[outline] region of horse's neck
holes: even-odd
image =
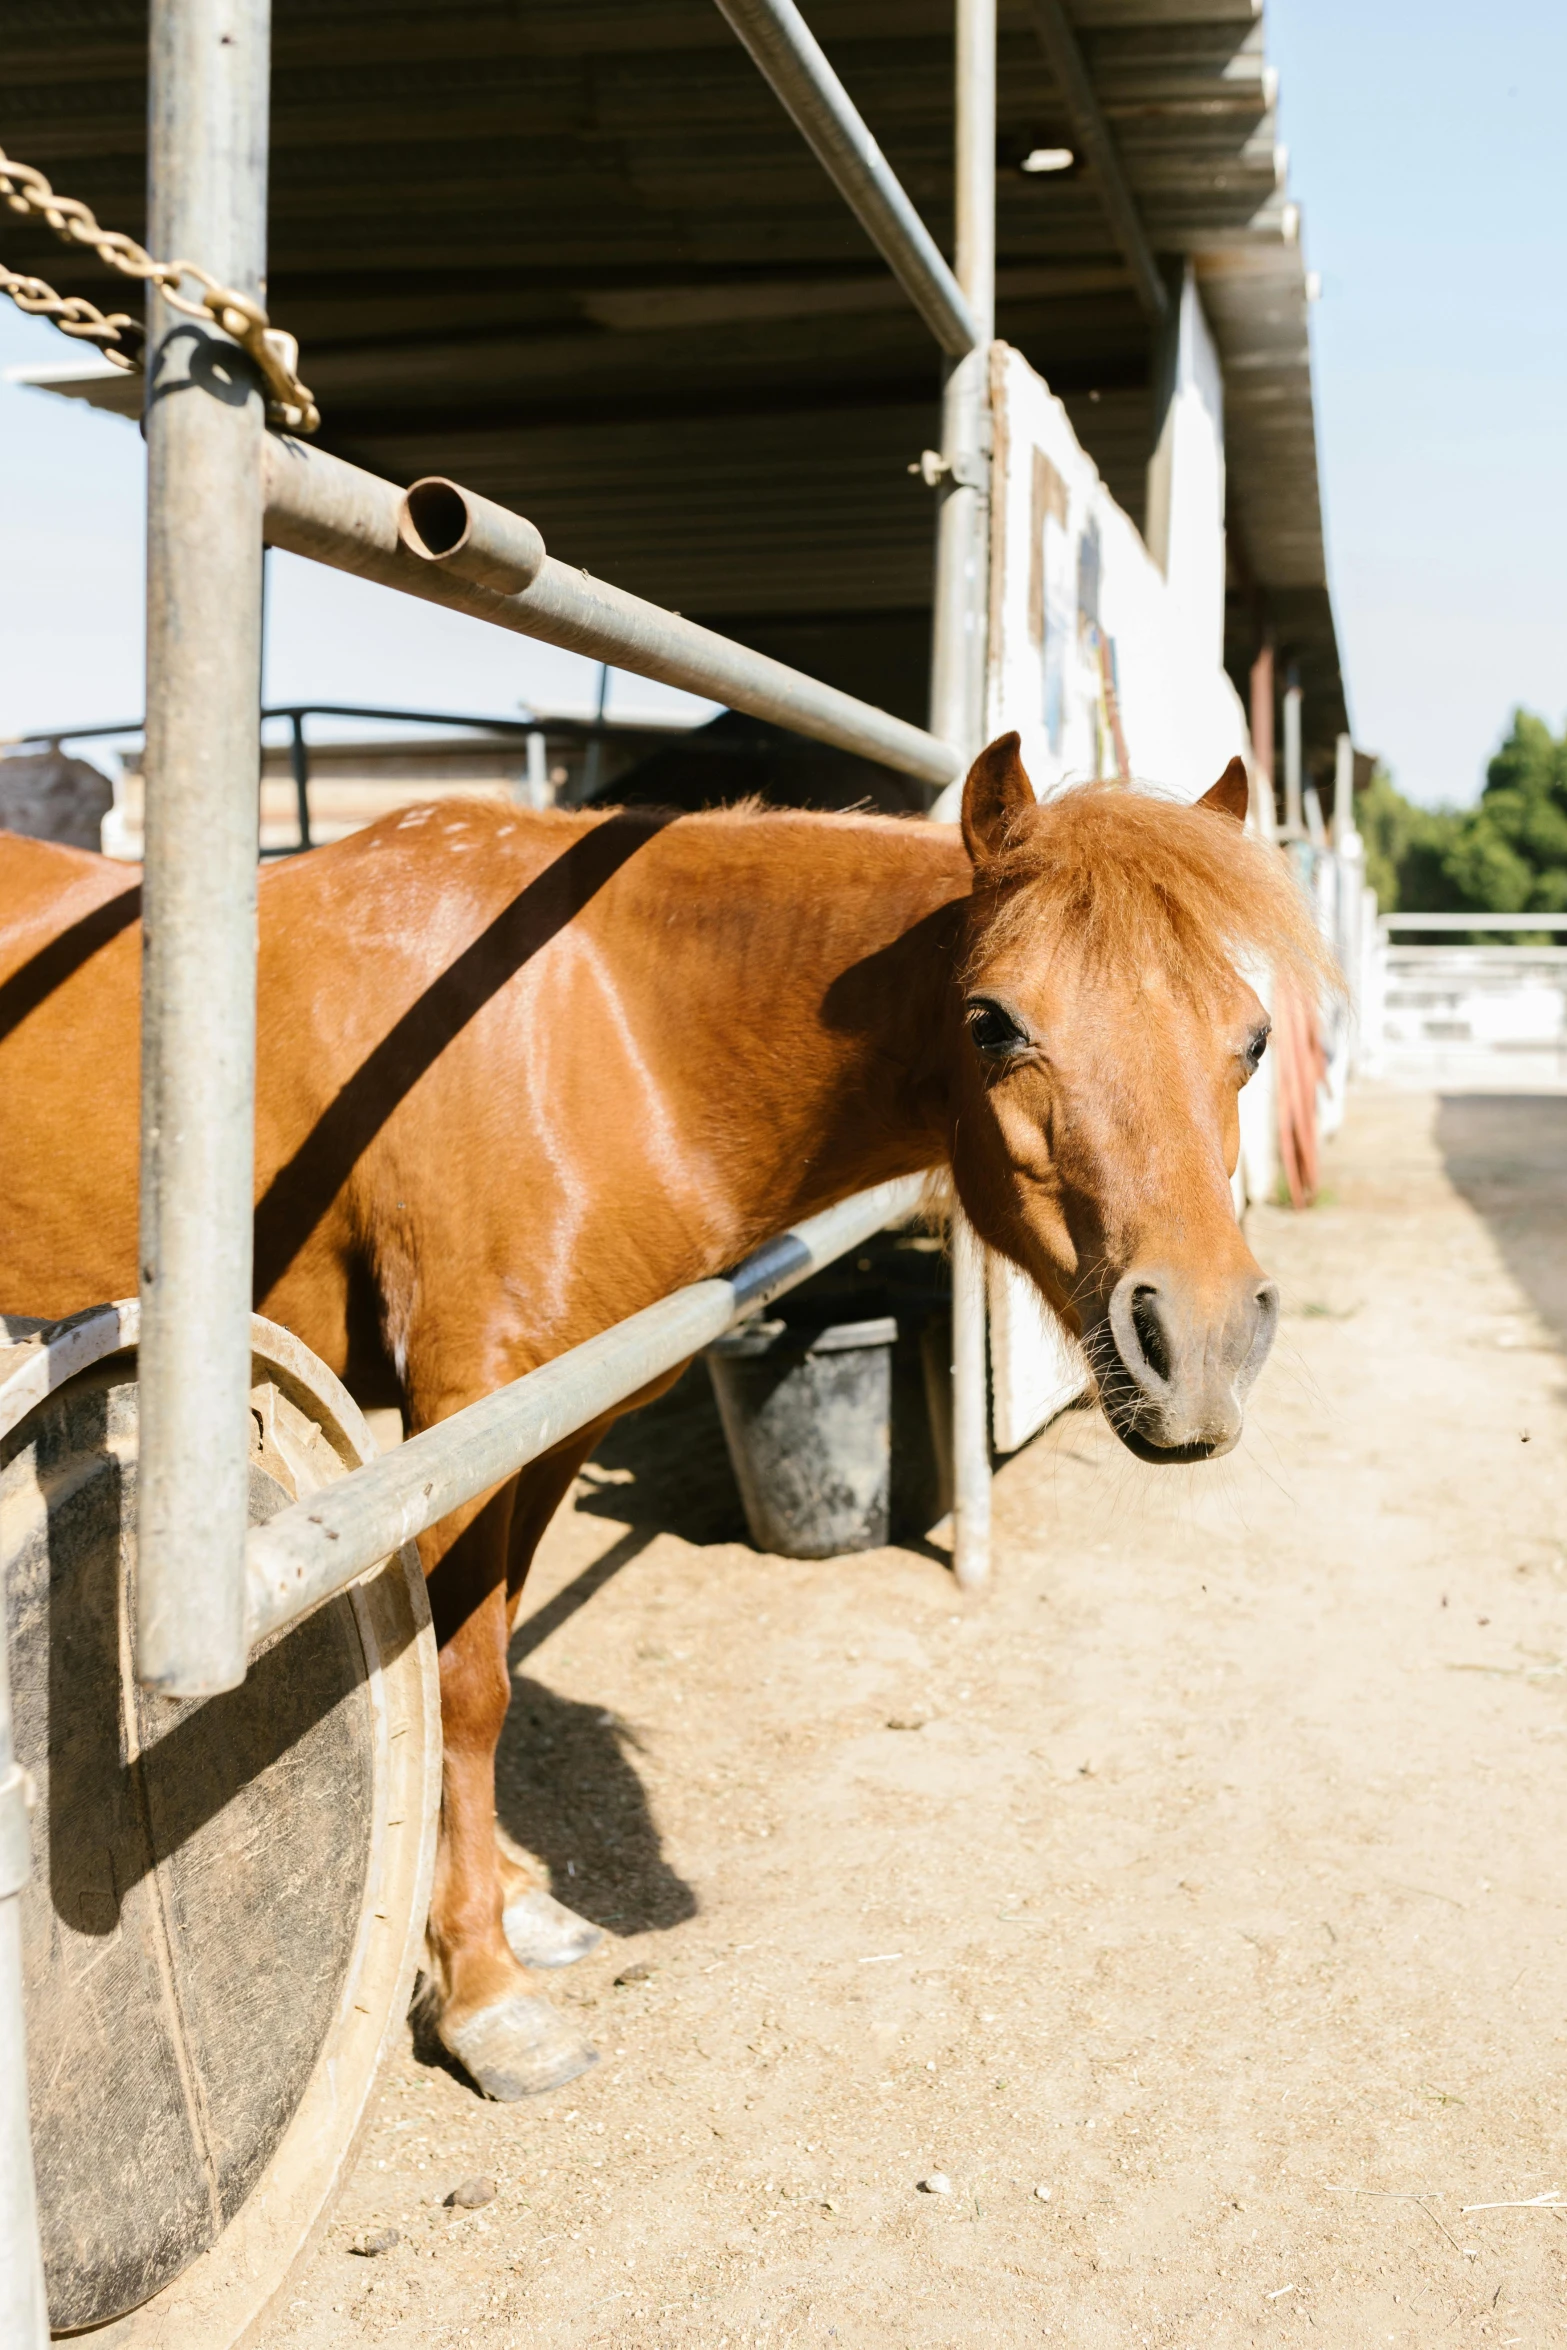
[[[660,1022],[668,1051],[699,1074],[692,1141],[718,1133],[735,1176],[734,1210],[745,1227],[765,1229],[882,1179],[927,1167],[945,1154],[951,968],[969,869],[948,829],[757,816],[667,833],[667,870],[660,878],[669,984],[661,992]]]

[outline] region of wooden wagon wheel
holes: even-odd
[[[311,2245],[347,2172],[384,2052],[405,2016],[427,1910],[441,1772],[437,1669],[424,1586],[413,1548],[257,1654],[243,1688],[200,1702],[166,1700],[136,1687],[129,1664],[137,1459],[134,1302],[35,1329],[0,1325],[0,1533],[18,1753],[38,1788],[23,1923],[30,2094],[51,2325],[126,2350],[226,2350],[249,2335]],[[252,1522],[373,1455],[362,1416],[335,1377],[287,1331],[252,1317]]]

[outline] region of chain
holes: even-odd
[[[298,344],[293,337],[271,326],[260,303],[227,287],[190,261],[158,262],[127,234],[103,229],[89,207],[80,201],[56,194],[42,172],[10,159],[0,147],[0,202],[19,216],[38,215],[66,243],[90,247],[105,264],[126,276],[156,285],[165,301],[184,316],[212,319],[251,355],[266,381],[268,420],[293,431],[311,433],[321,419],[312,395],[298,377]],[[17,274],[0,263],[0,290],[26,311],[48,317],[66,334],[95,343],[114,364],[136,370],[144,365],[144,329],[128,314],[105,314],[84,298],[60,295],[42,279]],[[180,290],[186,278],[202,287],[202,299],[194,301]]]
[[[97,344],[105,357],[124,369],[138,367],[145,333],[139,321],[124,313],[106,315],[83,297],[62,297],[42,279],[15,273],[0,261],[0,292],[9,296],[23,311],[48,317],[64,334]]]

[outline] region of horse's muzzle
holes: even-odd
[[[1102,1408],[1118,1436],[1137,1456],[1160,1464],[1213,1458],[1230,1450],[1242,1433],[1244,1400],[1272,1345],[1279,1317],[1278,1287],[1255,1272],[1239,1275],[1215,1296],[1208,1288],[1200,1298],[1185,1277],[1169,1268],[1137,1267],[1123,1276],[1111,1294],[1106,1314],[1087,1346],[1098,1379]]]

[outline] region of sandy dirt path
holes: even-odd
[[[1257,1213],[1253,1245],[1284,1286],[1286,1320],[1239,1455],[1211,1468],[1155,1471],[1131,1461],[1091,1414],[1070,1413],[999,1473],[994,1591],[963,1604],[934,1550],[793,1565],[747,1550],[702,1377],[616,1437],[548,1538],[518,1645],[502,1812],[570,1900],[612,1929],[605,1951],[556,1981],[604,2051],[596,2074],[525,2107],[488,2106],[411,2045],[389,2077],[347,2197],[264,2350],[369,2342],[476,2350],[830,2343],[910,2350],[932,2346],[1529,2345],[1567,2344],[1567,2201],[1567,2114],[1561,1827],[1567,1754],[1567,1104],[1359,1095],[1313,1214]],[[486,2208],[453,2216],[441,2198],[475,2173],[498,2185]],[[348,2247],[384,2227],[401,2241],[374,2259]]]

